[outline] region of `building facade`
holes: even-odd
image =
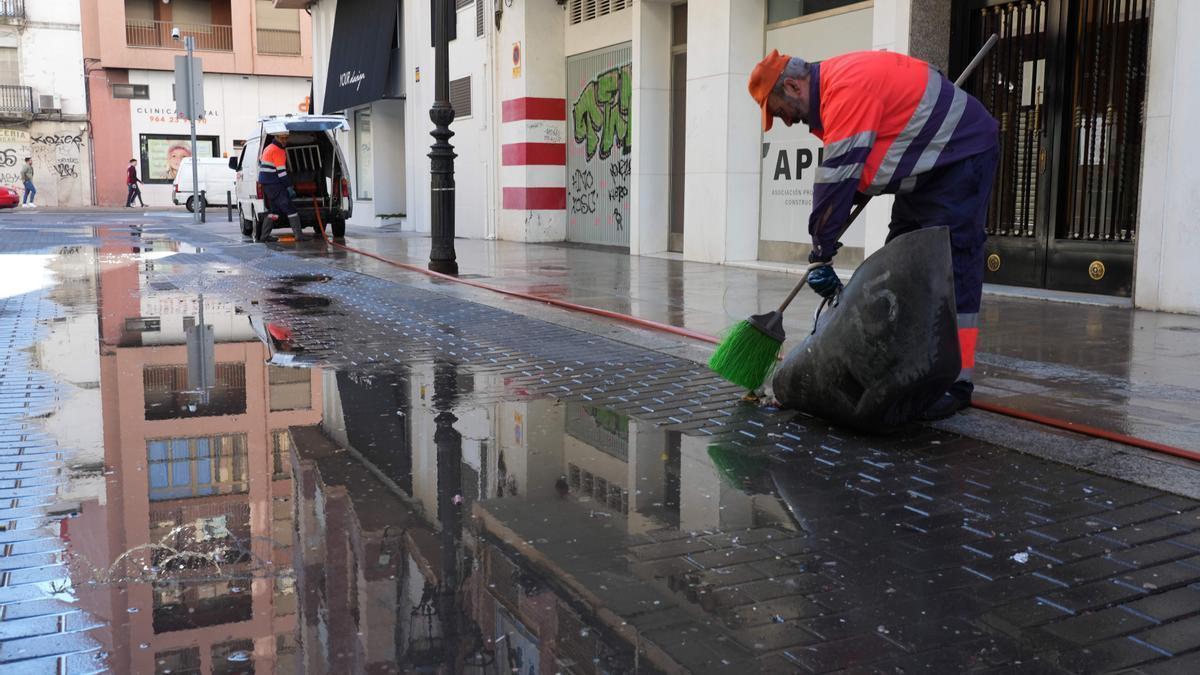
[[[451,99],[460,116],[455,120],[457,235],[527,241],[565,241],[621,247],[636,255],[671,255],[704,262],[780,266],[806,261],[813,176],[821,145],[800,125],[761,132],[758,109],[745,91],[750,70],[771,48],[815,61],[852,50],[885,49],[913,54],[956,76],[992,32],[1001,40],[964,87],[981,99],[1001,123],[1001,158],[988,225],[987,282],[1001,285],[1129,298],[1139,308],[1200,313],[1200,280],[1189,254],[1200,242],[1192,193],[1196,171],[1184,158],[1196,132],[1181,116],[1200,96],[1197,79],[1187,76],[1195,47],[1179,36],[1200,23],[1200,7],[1176,0],[820,0],[527,0],[519,3],[457,0],[457,35],[450,48]],[[399,222],[405,229],[429,230],[428,111],[433,101],[430,3],[378,0],[341,6],[334,0],[309,3],[313,17],[315,105],[326,112],[344,111],[351,118],[360,225]],[[884,243],[890,218],[890,197],[876,199],[846,235],[839,263],[850,268]],[[338,26],[350,27],[356,14],[397,17],[377,44],[346,49]],[[378,81],[368,98],[329,96],[330,83],[360,85],[353,73]],[[358,67],[373,58],[375,73]],[[278,0],[297,7],[304,0]]]
[[[86,97],[81,65],[80,9],[77,3],[41,3],[22,0],[0,0],[0,184],[22,191],[19,173],[26,157],[33,158],[38,205],[47,206],[81,206],[91,202],[91,177]]]
[[[311,29],[308,17],[302,10],[277,8],[268,0],[86,0],[82,1],[84,59],[96,180],[96,204],[109,206],[122,205],[126,196],[125,173],[130,159],[137,159],[145,202],[153,206],[170,206],[174,179],[180,160],[191,154],[188,121],[176,115],[174,91],[174,58],[184,53],[184,41],[172,39],[172,28],[179,28],[181,36],[192,36],[204,73],[205,118],[197,123],[197,154],[201,157],[228,157],[237,152],[261,115],[307,113],[311,88]]]

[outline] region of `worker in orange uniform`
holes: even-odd
[[[982,292],[986,217],[998,158],[998,124],[979,101],[956,86],[929,63],[902,54],[881,51],[853,52],[814,64],[773,51],[752,71],[748,89],[762,110],[764,131],[769,130],[776,116],[789,126],[802,120],[824,144],[824,154],[816,173],[809,229],[813,244],[808,262],[830,262],[841,245],[837,240],[852,210],[852,204],[863,195],[896,194],[887,240],[920,228],[947,226],[951,242],[962,370],[956,383],[922,415],[925,420],[942,419],[969,406],[974,387],[972,381]],[[835,296],[842,286],[832,266],[826,265],[809,272],[808,285],[827,298]]]
[[[287,172],[287,156],[286,147],[289,134],[284,131],[274,134],[262,152],[259,162],[259,174],[258,181],[262,186],[270,213],[265,220],[260,240],[266,242],[275,241],[270,232],[276,219],[287,219],[297,242],[308,239],[302,232],[301,218],[292,201],[296,194]]]

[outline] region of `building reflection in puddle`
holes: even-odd
[[[126,247],[103,248],[97,261],[98,383],[106,480],[101,493],[80,503],[78,520],[72,521],[72,566],[82,605],[110,625],[100,632],[113,672],[209,673],[296,672],[298,651],[295,646],[297,602],[292,569],[292,514],[288,426],[316,424],[320,418],[321,392],[319,372],[268,366],[266,350],[238,308],[219,297],[203,298],[203,315],[212,337],[210,375],[204,389],[196,389],[196,373],[189,370],[189,333],[195,334],[201,299],[146,278],[156,263]]]
[[[78,489],[79,517],[70,524],[75,582],[82,606],[109,625],[98,632],[114,673],[405,672],[421,669],[461,672],[651,672],[754,660],[751,640],[733,629],[764,622],[730,586],[738,567],[707,570],[697,560],[743,555],[746,544],[787,540],[799,529],[771,490],[710,448],[708,439],[668,432],[612,410],[529,398],[511,378],[438,360],[351,370],[286,367],[304,362],[303,355],[278,351],[255,307],[243,307],[217,294],[185,293],[154,272],[170,271],[170,260],[153,260],[125,245],[101,250],[81,277],[92,279],[94,307],[82,302],[74,315],[89,323],[94,376],[90,400],[97,458],[102,447],[104,484],[95,496]],[[56,352],[87,354],[89,330],[77,330]],[[264,290],[265,305],[291,308],[282,288]],[[338,310],[318,302],[299,309],[308,317]],[[783,554],[768,550],[753,563],[782,565]],[[211,351],[206,353],[198,326],[210,327]],[[75,419],[87,420],[88,406],[76,403]]]
[[[751,492],[722,474],[704,441],[646,426],[614,411],[572,403],[521,399],[511,383],[494,374],[474,375],[449,363],[411,364],[396,373],[323,373],[323,427],[293,428],[298,507],[302,638],[308,672],[372,672],[456,663],[517,672],[652,672],[751,656],[718,625],[719,598],[688,581],[687,566],[667,571],[662,560],[639,562],[637,553],[664,541],[690,540],[685,532],[741,531],[750,540],[784,539],[796,527],[776,498]],[[676,640],[659,645],[647,635],[663,628]],[[722,555],[719,545],[694,547]],[[713,646],[689,657],[706,640]]]

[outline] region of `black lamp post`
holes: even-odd
[[[431,134],[435,140],[428,156],[431,160],[431,252],[428,268],[435,272],[458,275],[458,268],[454,247],[455,225],[455,195],[454,162],[456,155],[449,140],[455,133],[448,128],[456,115],[449,101],[448,42],[456,37],[456,10],[452,0],[431,0],[433,45],[435,52],[435,100],[430,112],[430,117],[435,126]]]

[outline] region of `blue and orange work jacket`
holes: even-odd
[[[809,228],[814,247],[809,261],[829,260],[837,251],[839,230],[848,217],[856,191],[869,195],[907,193],[918,187],[920,177],[934,169],[988,150],[998,142],[998,123],[980,103],[924,61],[894,52],[866,51],[846,54],[813,64],[810,85],[810,115],[806,121],[812,133],[825,143],[823,158],[816,173],[813,207]]]
[[[290,185],[287,170],[287,154],[286,149],[273,140],[262,152],[259,162],[259,169],[258,182],[263,185],[274,184]]]

